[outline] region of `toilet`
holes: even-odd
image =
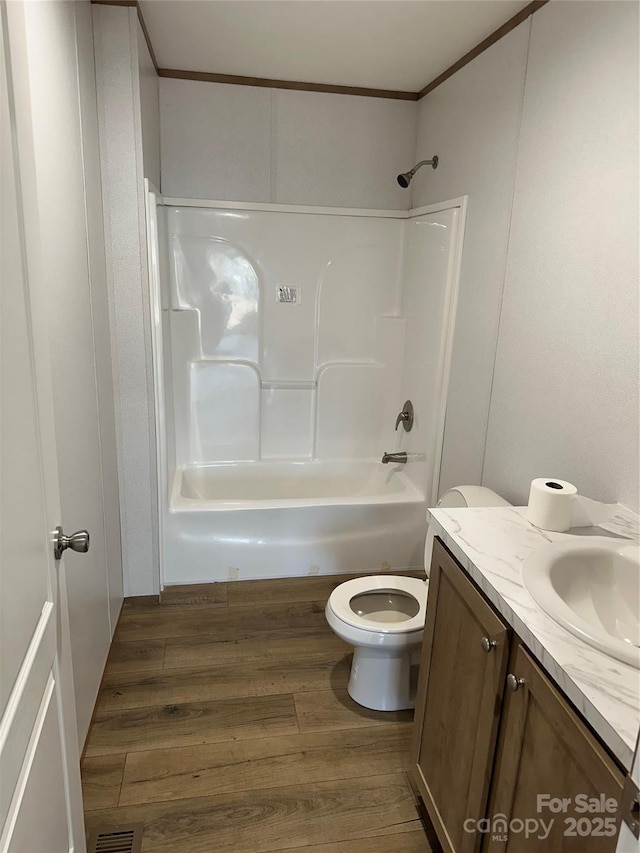
[[[355,648],[347,692],[355,702],[369,709],[384,711],[393,711],[414,708],[418,666],[425,622],[428,580],[394,575],[374,575],[356,578],[341,584],[332,592],[325,609],[328,624],[337,635]],[[459,486],[447,491],[438,503],[438,507],[495,507],[511,505],[490,489],[479,486]],[[428,531],[425,547],[425,570],[428,576],[433,544],[433,532]]]

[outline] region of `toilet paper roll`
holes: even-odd
[[[527,519],[536,527],[550,531],[563,532],[569,529],[572,525],[573,503],[577,490],[575,486],[565,481],[553,478],[537,478],[532,481],[526,515]]]

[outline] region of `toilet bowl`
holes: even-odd
[[[332,592],[325,609],[328,624],[339,637],[355,647],[347,691],[355,702],[370,709],[384,711],[396,711],[414,707],[418,665],[425,623],[428,580],[394,575],[374,575],[356,578],[341,584]],[[472,507],[509,506],[508,502],[488,488],[476,486],[459,486],[446,492],[438,503],[439,507]],[[434,534],[428,530],[425,548],[425,570],[428,575]]]

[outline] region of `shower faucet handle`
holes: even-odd
[[[405,431],[409,432],[412,428],[414,420],[414,409],[411,401],[407,400],[404,404],[403,409],[399,414],[396,420],[395,427],[396,432],[401,422],[403,424]]]

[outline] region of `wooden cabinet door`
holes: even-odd
[[[559,853],[612,853],[615,849],[618,830],[617,805],[620,801],[624,776],[604,749],[519,642],[514,648],[509,669],[510,688],[506,691],[497,756],[487,817],[491,828],[484,836],[483,853],[537,853],[541,851]],[[587,799],[595,811],[583,811]],[[553,823],[548,831],[540,822]],[[607,811],[604,800],[609,800]]]
[[[412,751],[413,776],[443,848],[450,853],[464,853],[477,849],[481,840],[477,833],[465,831],[464,820],[484,818],[509,653],[510,631],[437,538],[434,545],[429,588]]]

